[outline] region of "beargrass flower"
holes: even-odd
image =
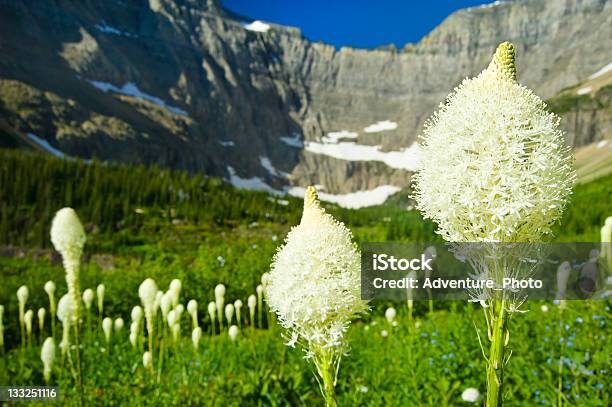
[[[198,318],[197,314],[198,310],[198,305],[196,300],[193,299],[188,302],[187,306],[187,310],[190,315],[192,319],[192,329],[195,329],[198,325]]]
[[[153,360],[151,352],[147,351],[145,352],[144,352],[142,360],[143,361],[143,365],[145,369],[151,369],[152,371],[153,365]]]
[[[172,308],[173,294],[169,291],[162,295],[162,296],[160,300],[160,308],[162,313],[162,317],[166,320],[169,312]]]
[[[136,323],[137,325],[138,326],[142,320],[144,314],[143,313],[143,308],[138,305],[137,305],[132,308],[131,315],[131,317],[132,321]]]
[[[247,304],[249,309],[250,319],[251,328],[254,329],[255,327],[255,313],[257,301],[257,297],[254,295],[250,295],[247,300]]]
[[[24,323],[27,337],[28,345],[32,344],[31,343],[32,329],[32,324],[34,315],[33,311],[30,309],[25,312],[24,317]]]
[[[22,347],[25,347],[25,323],[24,319],[25,313],[25,308],[29,294],[29,290],[28,290],[27,286],[23,285],[17,290],[17,294],[19,311],[19,320],[20,326]]]
[[[124,321],[123,319],[119,317],[120,318],[115,319],[114,324],[114,330],[118,332],[122,330],[124,326]]]
[[[259,326],[263,328],[263,295],[264,291],[262,283],[256,287],[257,300],[258,316],[258,320]]]
[[[463,401],[470,403],[477,403],[480,397],[480,393],[477,389],[473,388],[466,388],[462,393],[461,397]]]
[[[103,284],[99,284],[96,289],[97,299],[97,304],[100,318],[103,314],[103,309],[105,290],[105,285]]]
[[[52,337],[56,336],[55,335],[55,329],[56,305],[55,296],[56,286],[53,281],[47,281],[44,286],[44,290],[47,294],[49,299],[49,308],[50,316],[52,327]]]
[[[211,301],[208,305],[207,309],[211,320],[211,334],[213,334],[214,336],[215,331],[215,327],[216,307],[216,303]]]
[[[62,323],[62,340],[60,343],[60,348],[62,352],[62,355],[64,355],[68,352],[70,343],[70,328],[72,324],[74,317],[74,307],[72,297],[70,294],[66,294],[61,297],[58,303],[57,310],[57,317]]]
[[[235,311],[237,324],[240,329],[241,326],[241,309],[243,305],[242,301],[239,299],[237,299],[234,303],[234,307]]]
[[[133,321],[130,325],[130,329],[129,340],[133,348],[136,348],[138,341],[139,326],[139,322],[135,321]]]
[[[321,207],[316,191],[313,187],[308,187],[305,194],[303,214],[300,224],[292,228],[283,245],[278,250],[273,259],[266,289],[266,297],[271,310],[277,314],[279,323],[289,332],[288,346],[300,345],[306,351],[306,358],[313,360],[320,380],[321,390],[328,405],[335,405],[335,385],[340,359],[348,348],[344,335],[354,317],[368,309],[367,302],[361,299],[360,255],[349,228],[337,221]]]
[[[86,240],[85,232],[80,220],[75,211],[71,208],[63,208],[57,212],[52,222],[50,236],[51,234],[51,240],[56,250],[61,254],[66,275],[66,280],[69,292],[73,300],[76,323],[78,323],[80,304],[79,270],[81,257]]]
[[[228,326],[229,327],[232,323],[234,311],[234,307],[233,304],[230,303],[225,306],[225,316]]]
[[[41,336],[44,330],[44,324],[45,320],[46,312],[45,308],[42,308],[42,307],[38,309],[37,314],[39,326],[39,330],[41,334]]]
[[[202,329],[198,326],[197,326],[193,329],[192,334],[192,342],[194,349],[196,349],[197,350],[199,346],[199,342],[201,338],[202,334]]]
[[[50,380],[52,369],[55,359],[56,351],[54,338],[48,336],[43,343],[41,350],[41,360],[43,363],[43,374],[45,382],[48,384]]]
[[[222,284],[218,284],[214,290],[215,298],[215,302],[220,329],[222,329],[223,325],[223,321],[224,301],[224,297],[226,290],[225,286]]]
[[[91,308],[94,297],[94,291],[90,288],[87,289],[83,291],[83,302],[87,311],[88,311],[88,313]]]
[[[506,41],[498,47],[489,66],[477,77],[464,80],[447,98],[436,113],[426,122],[421,140],[419,169],[414,177],[414,197],[422,214],[437,224],[436,232],[449,242],[495,242],[499,243],[538,242],[546,235],[551,235],[551,225],[560,218],[571,191],[576,176],[571,164],[570,150],[566,145],[557,116],[547,111],[545,103],[531,91],[517,82],[514,46]],[[487,406],[492,407],[502,405],[503,369],[506,363],[504,348],[508,345],[509,333],[507,329],[508,315],[517,310],[517,306],[507,298],[508,293],[501,290],[485,301],[488,333],[491,344],[487,370]],[[490,256],[483,268],[501,270],[501,278],[506,276],[505,262],[495,259],[499,256]]]
[[[169,287],[169,291],[171,294],[173,307],[175,307],[178,305],[180,296],[180,292],[182,287],[182,285],[181,281],[177,279],[173,279],[170,284]]]
[[[155,316],[157,312],[156,301],[156,296],[158,291],[157,286],[154,280],[150,278],[148,278],[143,281],[139,287],[139,296],[143,305],[146,322],[148,337],[149,349],[151,357],[153,353],[153,340]]]
[[[228,334],[231,341],[235,341],[236,340],[239,333],[239,330],[237,326],[235,325],[231,325],[228,330]]]
[[[395,322],[396,314],[397,314],[395,308],[391,307],[390,307],[386,309],[385,313],[385,317],[390,324],[393,324],[394,320]]]
[[[113,320],[111,318],[107,317],[103,319],[102,326],[102,327],[106,342],[109,343],[111,338],[113,324]]]

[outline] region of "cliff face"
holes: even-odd
[[[382,185],[406,186],[414,160],[412,146],[425,120],[455,85],[484,68],[498,43],[509,39],[518,47],[519,80],[546,99],[582,81],[612,61],[612,3],[603,0],[519,1],[463,10],[452,15],[419,43],[396,49],[360,50],[310,42],[296,29],[265,23],[248,24],[247,19],[222,8],[218,1],[164,0],[108,2],[66,0],[59,2],[32,0],[20,2],[0,0],[0,118],[18,134],[33,134],[50,145],[68,155],[134,162],[153,163],[223,176],[238,185],[280,190],[289,186],[322,185],[328,193],[339,194],[374,189]],[[600,132],[570,126],[570,140],[578,146],[604,137]]]

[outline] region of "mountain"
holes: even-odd
[[[608,82],[612,64],[612,2],[601,0],[532,0],[504,2],[457,11],[417,44],[367,50],[335,47],[306,39],[298,29],[249,19],[226,9],[216,0],[144,0],[103,2],[91,0],[0,0],[0,133],[3,145],[27,145],[61,155],[125,162],[148,163],[220,176],[241,187],[296,193],[309,183],[321,186],[324,198],[350,207],[378,203],[408,184],[416,158],[415,142],[425,120],[458,82],[483,70],[498,43],[508,39],[517,46],[519,80],[545,99],[556,100],[570,143],[577,147],[612,138],[610,126],[609,82],[579,96],[571,90],[594,77]]]

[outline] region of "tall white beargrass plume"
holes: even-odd
[[[561,216],[575,179],[570,153],[559,125],[560,118],[546,110],[546,104],[530,90],[517,83],[514,46],[506,41],[498,47],[488,68],[475,78],[464,80],[447,98],[440,108],[426,123],[421,142],[421,154],[419,168],[414,178],[415,197],[418,209],[437,224],[437,232],[449,242],[539,242],[543,236],[551,233],[551,225]],[[503,354],[509,338],[507,327],[508,314],[517,308],[501,291],[495,298],[484,302],[491,348],[488,359],[487,380],[488,384],[487,405],[492,407],[502,404],[503,369],[507,362]]]
[[[72,325],[74,317],[74,307],[72,298],[69,293],[61,297],[58,303],[57,312],[57,317],[62,323],[62,340],[60,343],[60,347],[62,356],[65,356],[68,352],[70,344],[70,328]]]
[[[226,290],[225,286],[223,284],[219,284],[214,288],[215,299],[215,303],[217,312],[217,316],[219,323],[220,329],[220,333],[223,328],[223,322],[224,302],[224,298]]]
[[[149,350],[151,358],[153,354],[153,341],[155,318],[157,311],[156,297],[158,291],[157,286],[154,280],[150,278],[146,278],[141,284],[138,291],[144,310],[147,329]]]
[[[99,284],[96,289],[97,302],[99,317],[102,318],[103,314],[104,306],[105,286],[104,284]]]
[[[280,324],[289,331],[288,346],[300,345],[306,351],[306,357],[314,362],[320,381],[321,390],[328,405],[335,405],[335,385],[340,359],[348,348],[344,335],[350,324],[351,320],[368,309],[367,303],[361,299],[360,254],[349,229],[322,209],[315,188],[309,186],[305,193],[303,214],[300,224],[290,231],[283,246],[278,250],[273,259],[269,276],[266,282],[266,297],[272,311],[276,313]]]
[[[215,328],[216,308],[216,303],[211,301],[208,305],[207,309],[209,316],[211,320],[211,335],[215,335]]]

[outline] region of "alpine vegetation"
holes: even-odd
[[[306,354],[306,358],[314,363],[320,388],[327,406],[336,406],[335,386],[341,358],[348,348],[344,335],[352,319],[368,310],[367,302],[360,299],[360,254],[349,229],[322,209],[315,188],[309,186],[305,194],[303,214],[300,224],[290,231],[283,246],[279,248],[273,259],[269,276],[266,280],[266,297],[272,311],[277,314],[279,323],[288,331],[288,346],[300,345]]]
[[[569,149],[565,146],[563,133],[559,128],[559,118],[547,111],[545,103],[531,91],[517,82],[514,46],[506,41],[498,47],[488,68],[476,77],[464,80],[447,98],[440,108],[426,123],[422,137],[421,159],[415,179],[415,197],[418,209],[437,224],[437,233],[450,242],[499,242],[504,243],[523,242],[528,243],[540,241],[543,236],[551,233],[551,225],[561,216],[575,180]],[[509,337],[508,324],[511,314],[519,309],[506,290],[496,290],[487,297],[479,299],[485,311],[490,349],[487,359],[487,406],[501,406],[504,380],[503,372],[510,355],[506,353]],[[486,270],[501,270],[501,274],[512,272],[504,260],[489,258],[489,264],[481,265]]]

